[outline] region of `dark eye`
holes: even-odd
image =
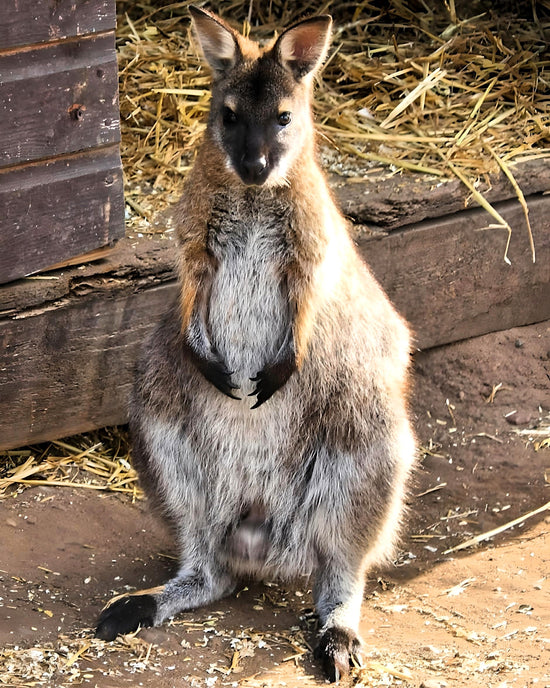
[[[229,125],[235,124],[237,121],[237,114],[233,110],[228,107],[223,107],[223,120],[224,124]]]
[[[287,126],[291,121],[292,117],[290,112],[286,111],[281,113],[278,116],[278,121],[279,125],[283,126]]]

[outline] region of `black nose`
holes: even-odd
[[[267,166],[267,161],[265,156],[260,156],[259,158],[249,159],[243,159],[242,164],[243,170],[247,179],[251,184],[263,180]]]

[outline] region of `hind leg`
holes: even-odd
[[[358,461],[352,454],[333,453],[337,458],[322,465],[323,485],[319,479],[318,492],[318,512],[313,522],[318,555],[318,566],[314,588],[314,600],[321,624],[320,640],[317,653],[327,676],[333,682],[349,672],[350,664],[356,660],[360,663],[359,653],[361,644],[358,634],[359,621],[366,574],[371,567],[389,562],[393,556],[404,500],[404,488],[414,456],[414,443],[408,426],[405,422],[396,442],[385,440],[371,443],[370,452],[365,452]],[[319,461],[323,461],[323,455],[319,454]],[[363,467],[369,472],[360,473]]]
[[[102,611],[98,620],[95,636],[108,641],[114,640],[117,635],[133,632],[141,626],[146,627],[158,625],[170,617],[180,612],[202,606],[231,593],[235,586],[233,578],[228,573],[197,568],[193,569],[185,567],[180,569],[178,575],[162,586],[149,590],[125,595],[115,599]]]
[[[177,575],[163,586],[116,598],[102,611],[97,624],[96,637],[112,641],[117,635],[132,632],[140,626],[158,625],[179,612],[199,607],[229,594],[234,588],[234,580],[218,557],[222,534],[208,517],[209,507],[206,500],[209,493],[204,469],[192,453],[188,439],[176,424],[145,421],[137,423],[137,413],[132,428],[134,441],[133,456],[143,484],[152,500],[163,513],[171,526],[178,544],[180,567]]]
[[[361,642],[358,633],[359,620],[364,587],[364,575],[362,569],[343,555],[336,558],[326,558],[320,562],[319,572],[316,577],[313,591],[315,606],[319,616],[321,627],[319,643],[315,654],[330,682],[336,682],[349,672],[350,665],[354,663],[361,664],[360,652]]]

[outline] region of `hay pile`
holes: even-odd
[[[447,178],[458,177],[475,194],[476,181],[500,170],[512,176],[509,164],[535,157],[550,157],[550,61],[548,57],[548,31],[550,27],[550,0],[539,2],[494,3],[423,0],[367,0],[359,3],[313,0],[299,5],[283,0],[237,2],[211,1],[207,6],[259,41],[269,40],[274,33],[302,16],[329,11],[336,21],[332,47],[316,96],[316,117],[326,160],[332,170],[355,178],[378,166],[381,175],[406,170]],[[127,178],[127,201],[133,212],[151,224],[155,213],[177,197],[202,131],[209,102],[209,75],[190,36],[187,2],[167,4],[152,0],[121,0],[118,4],[118,42],[123,163]],[[502,220],[488,206],[498,223]]]
[[[134,501],[144,496],[138,485],[137,474],[131,465],[129,439],[127,431],[123,428],[111,427],[72,437],[64,441],[57,441],[10,451],[0,452],[0,499],[13,497],[28,486],[49,486],[70,487],[119,493],[130,497]]]

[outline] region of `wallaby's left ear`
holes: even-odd
[[[283,66],[293,73],[296,79],[301,79],[307,74],[318,70],[326,56],[330,40],[332,21],[331,15],[321,15],[306,19],[285,30],[278,39],[275,44],[273,51]]]
[[[204,55],[215,74],[221,75],[235,64],[241,55],[236,34],[222,19],[213,13],[191,5],[189,8],[193,21],[195,32],[199,40]]]

